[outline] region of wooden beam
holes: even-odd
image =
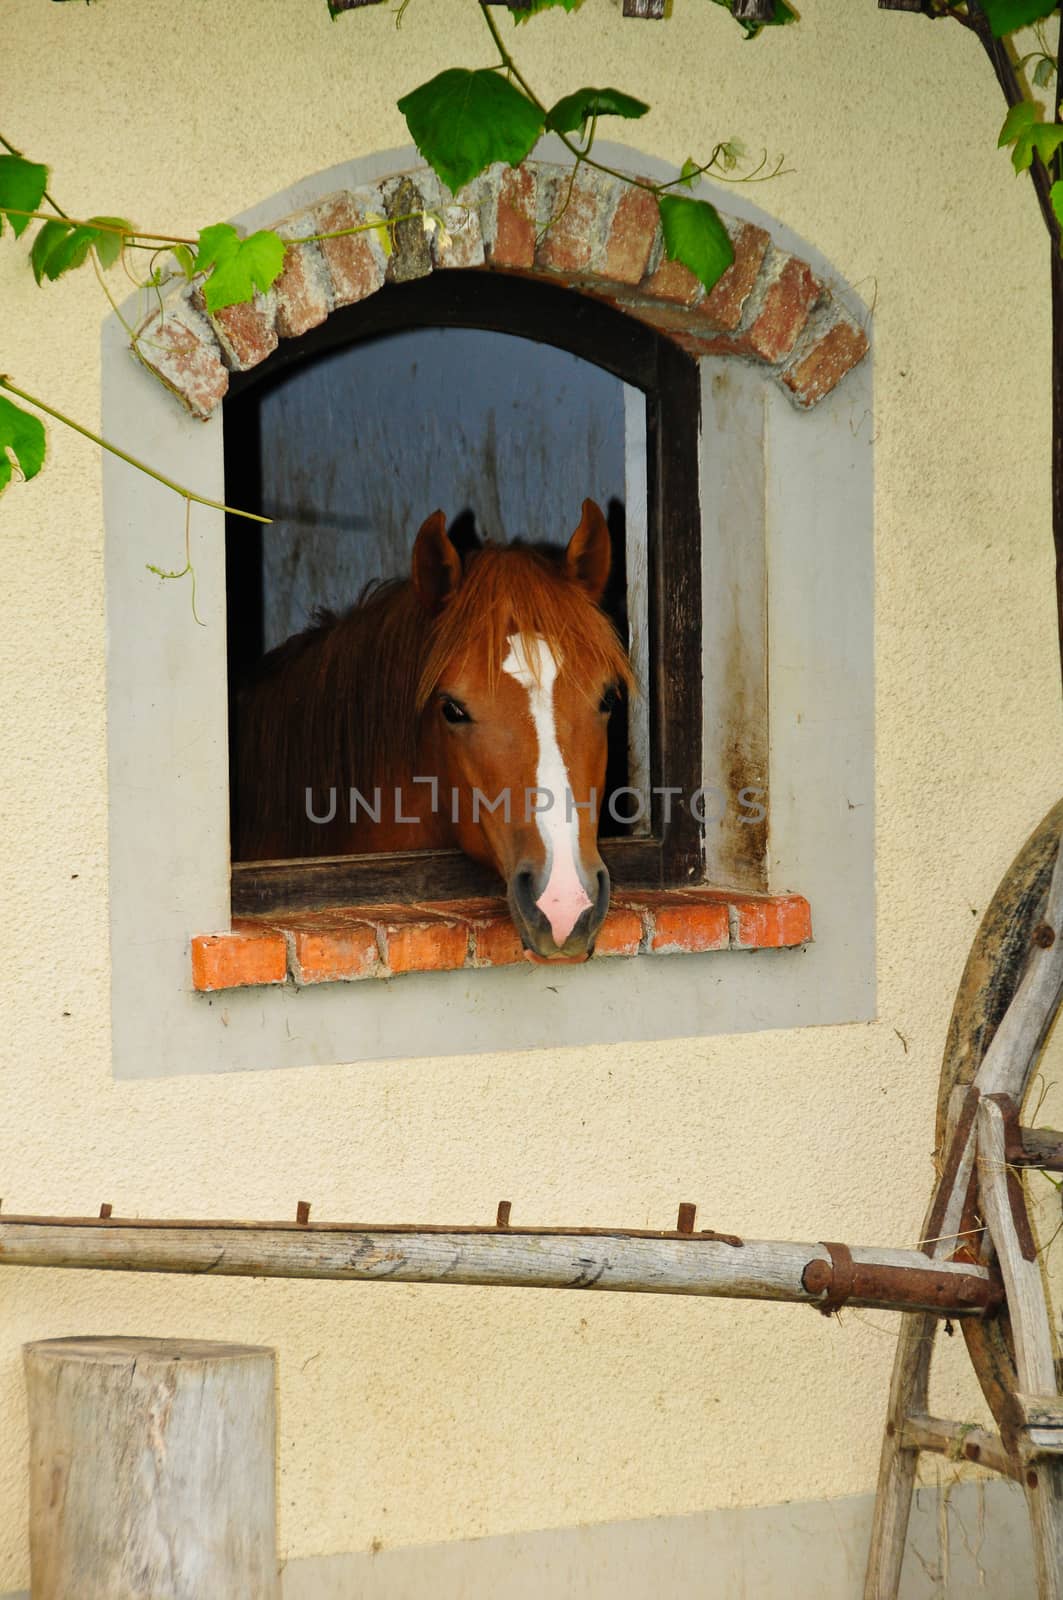
[[[901,1444],[903,1448],[940,1454],[953,1461],[968,1461],[1010,1477],[1018,1477],[1019,1473],[998,1435],[979,1427],[942,1419],[924,1414],[915,1414],[906,1420],[901,1430]]]
[[[987,1269],[971,1264],[933,1261],[920,1251],[753,1240],[704,1233],[377,1226],[311,1223],[241,1223],[0,1217],[0,1265],[10,1265],[246,1276],[604,1290],[659,1293],[929,1311],[939,1316],[981,1315],[998,1303],[999,1290]]]

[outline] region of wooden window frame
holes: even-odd
[[[649,766],[651,786],[666,783],[681,791],[666,822],[660,795],[652,794],[649,835],[601,839],[601,854],[617,888],[675,888],[700,883],[704,877],[703,829],[689,806],[702,777],[702,585],[699,445],[701,384],[697,361],[651,327],[584,293],[514,275],[454,270],[384,288],[359,303],[336,310],[318,328],[283,344],[264,362],[247,373],[233,373],[225,411],[225,482],[228,501],[256,510],[261,483],[257,407],[239,405],[241,398],[296,366],[332,350],[412,328],[459,327],[506,333],[553,345],[607,370],[646,396],[648,647]],[[231,912],[240,916],[310,908],[451,899],[499,892],[498,877],[455,849],[232,863]],[[230,518],[225,532],[229,662],[261,651],[261,605],[251,615],[239,599],[262,582],[261,535]]]

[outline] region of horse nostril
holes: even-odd
[[[603,865],[598,871],[596,877],[595,912],[603,916],[608,907],[610,892],[610,881],[608,872]]]
[[[532,915],[535,910],[536,892],[534,871],[530,869],[521,869],[516,872],[512,879],[512,891],[515,902],[525,915]]]

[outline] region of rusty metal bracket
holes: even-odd
[[[822,1241],[831,1260],[813,1259],[805,1268],[801,1283],[808,1294],[824,1297],[815,1301],[815,1308],[826,1316],[832,1315],[850,1300],[902,1309],[909,1305],[921,1307],[936,1302],[940,1312],[961,1314],[972,1312],[993,1313],[1003,1301],[1004,1289],[999,1279],[941,1271],[914,1270],[910,1267],[854,1262],[851,1251],[843,1244]]]
[[[825,1297],[816,1307],[823,1316],[832,1316],[852,1296],[855,1286],[855,1269],[850,1249],[844,1244],[824,1241],[824,1247],[830,1255],[830,1264],[819,1261],[810,1262],[805,1271],[803,1280],[805,1288],[814,1293],[819,1277],[824,1276],[822,1287],[826,1289]]]

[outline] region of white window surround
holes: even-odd
[[[702,359],[702,503],[706,783],[719,783],[727,752],[713,748],[724,698],[733,693],[736,640],[765,695],[770,792],[769,888],[798,891],[811,901],[815,942],[805,949],[602,960],[580,967],[519,967],[409,975],[398,980],[236,990],[206,997],[191,990],[189,938],[229,926],[229,893],[224,530],[222,514],[194,507],[191,536],[201,628],[192,616],[187,585],[161,584],[145,567],[183,565],[183,513],[172,493],[108,455],[104,459],[113,1071],[124,1078],[704,1035],[872,1019],[874,1015],[873,560],[872,394],[869,358],[809,412],[796,411],[766,373],[726,357]],[[222,415],[197,422],[132,360],[121,324],[113,316],[103,325],[103,432],[155,468],[211,498],[223,497]],[[257,227],[330,193],[421,165],[409,147],[354,161],[308,179],[236,219]],[[803,257],[857,317],[865,310],[816,251],[731,191],[718,198],[724,210],[767,227],[778,245]],[[672,177],[660,162],[621,146],[603,146],[605,158],[631,171]]]

